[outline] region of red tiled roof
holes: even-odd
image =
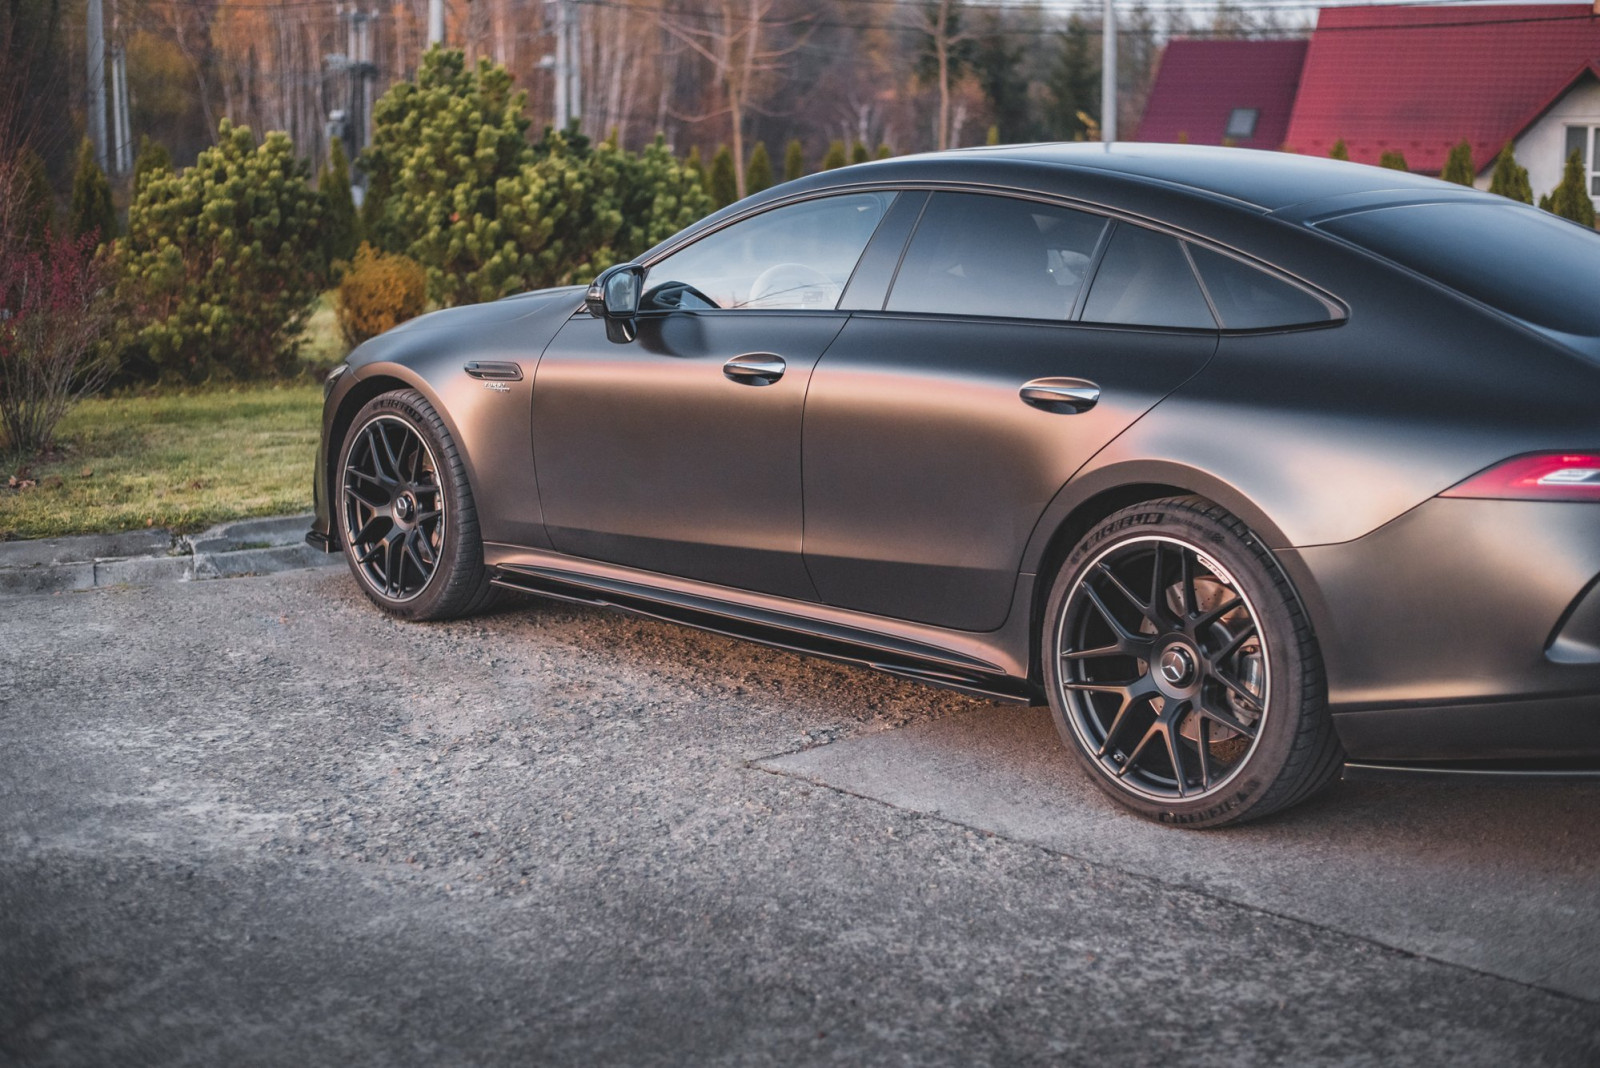
[[[1543,112],[1590,65],[1600,61],[1600,21],[1589,4],[1523,4],[1462,7],[1347,7],[1322,9],[1307,54],[1286,142],[1293,151],[1325,156],[1336,139],[1345,139],[1352,161],[1375,163],[1383,151],[1400,151],[1414,171],[1440,171],[1452,145],[1465,138],[1471,143],[1476,168],[1486,167],[1503,146]]]
[[[1260,111],[1253,136],[1235,140],[1239,147],[1277,149],[1283,145],[1307,48],[1305,40],[1263,41],[1193,40],[1175,39],[1165,48],[1143,117],[1133,140],[1222,145],[1230,113],[1237,108],[1252,108]]]

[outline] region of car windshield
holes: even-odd
[[[1320,222],[1319,227],[1528,323],[1551,331],[1591,338],[1600,337],[1600,234],[1539,209],[1507,201],[1491,202],[1417,204],[1373,209]]]

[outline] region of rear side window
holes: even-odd
[[[1335,218],[1317,224],[1323,229],[1530,324],[1568,334],[1600,338],[1600,300],[1596,300],[1596,279],[1600,279],[1600,234],[1541,210],[1496,198],[1500,201],[1439,203],[1388,207]]]
[[[1176,328],[1215,329],[1217,325],[1179,240],[1132,224],[1119,223],[1097,272],[1082,317],[1085,322]]]
[[[1100,217],[1070,209],[1018,199],[972,194],[939,192],[932,195],[904,258],[886,306],[889,311],[1067,320],[1074,310],[1097,244],[1107,222]]]
[[[1190,245],[1189,250],[1223,327],[1227,329],[1257,329],[1311,324],[1330,321],[1334,316],[1322,301],[1296,286],[1221,253]]]

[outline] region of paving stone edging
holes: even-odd
[[[340,555],[322,553],[303,542],[313,516],[309,514],[253,519],[221,524],[199,534],[185,536],[157,530],[0,543],[0,594],[48,593],[118,585],[148,585],[161,582],[211,579],[341,564]]]

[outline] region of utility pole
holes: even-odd
[[[125,175],[131,173],[133,164],[133,152],[129,116],[129,97],[127,84],[126,53],[122,44],[118,42],[112,46],[112,150],[111,154],[112,164],[110,171],[113,175]]]
[[[560,131],[566,130],[569,124],[581,116],[582,106],[581,83],[581,47],[580,24],[570,0],[546,0],[547,6],[553,4],[555,8],[555,54],[541,58],[539,67],[553,71],[553,95],[554,127]]]
[[[93,145],[97,162],[103,170],[107,164],[107,141],[105,91],[106,78],[105,63],[105,45],[102,0],[88,0],[87,6],[86,75],[87,89],[88,133]]]
[[[427,40],[430,48],[443,43],[444,35],[444,15],[443,0],[429,0],[428,15],[428,35]]]
[[[559,132],[567,128],[571,113],[568,92],[570,81],[568,70],[569,63],[567,21],[567,8],[563,0],[554,0],[556,7],[556,49],[553,63],[555,128]]]
[[[1102,96],[1101,139],[1105,144],[1117,140],[1117,35],[1113,0],[1104,0],[1102,76]]]

